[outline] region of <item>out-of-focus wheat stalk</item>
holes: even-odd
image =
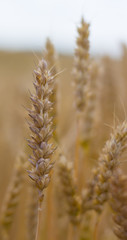
[[[48,38],[45,45],[44,57],[47,63],[48,67],[48,69],[50,69],[53,75],[54,73],[54,76],[57,72],[56,66],[57,56],[54,46],[50,39]]]
[[[17,160],[15,165],[13,175],[9,185],[9,187],[6,193],[6,195],[3,203],[3,207],[1,215],[1,220],[0,224],[1,224],[2,237],[3,239],[7,239],[9,238],[9,234],[12,224],[14,220],[14,216],[17,206],[19,202],[19,198],[23,181],[24,163],[24,156],[20,156]]]
[[[66,158],[62,155],[60,156],[59,167],[59,175],[63,192],[64,195],[67,203],[67,211],[70,221],[74,227],[75,229],[78,224],[79,224],[80,220],[80,202],[79,198],[77,194],[75,182],[74,178],[73,167],[71,162],[68,162]]]
[[[86,96],[87,90],[87,86],[89,79],[89,38],[89,24],[86,23],[82,17],[81,23],[81,25],[77,30],[79,35],[76,42],[77,43],[77,47],[75,50],[74,62],[73,73],[74,82],[75,92],[75,97],[74,102],[75,100],[75,105],[77,112],[83,112],[86,105],[87,94]]]
[[[73,80],[74,90],[74,96],[75,96],[74,100],[76,111],[77,118],[76,121],[77,126],[76,127],[76,132],[77,130],[76,137],[75,157],[74,165],[75,173],[75,174],[78,178],[78,165],[79,159],[80,139],[80,121],[81,113],[85,113],[84,112],[86,106],[88,91],[89,73],[89,24],[86,23],[82,17],[81,24],[81,26],[77,28],[78,34],[77,40],[76,42],[77,46],[75,50],[74,63],[73,72],[73,76],[74,82]]]
[[[110,196],[110,204],[112,209],[114,213],[113,215],[113,219],[115,223],[114,233],[119,239],[123,240],[127,239],[127,176],[126,176],[120,171],[116,171],[112,177],[111,179],[110,190],[111,195]]]
[[[97,81],[99,73],[99,67],[96,61],[95,60],[91,60],[90,69],[90,77],[88,85],[89,92],[89,96],[87,101],[86,106],[85,112],[83,118],[83,123],[81,137],[81,141],[84,148],[87,147],[91,140],[93,136],[92,137],[93,129],[93,125],[95,118],[95,113],[97,98]]]
[[[62,155],[60,156],[59,167],[59,175],[62,186],[63,192],[65,196],[67,202],[68,208],[68,213],[70,220],[74,225],[79,223],[79,217],[80,207],[80,203],[79,199],[77,195],[75,182],[73,172],[73,167],[71,162],[68,162],[66,158]]]
[[[83,148],[83,156],[80,162],[80,168],[79,181],[80,189],[82,189],[84,185],[85,178],[84,177],[84,169],[89,169],[90,163],[90,161],[89,156],[92,151],[92,144],[94,136],[94,125],[96,117],[95,112],[96,114],[97,98],[97,82],[99,74],[99,66],[96,61],[92,59],[90,62],[90,78],[88,83],[88,87],[89,95],[87,100],[86,105],[85,111],[82,117],[80,140],[81,145]]]
[[[34,240],[35,238],[37,225],[37,221],[38,207],[38,196],[37,189],[34,183],[30,181],[28,187],[29,185],[28,194],[29,192],[29,197],[27,205],[27,239],[30,240]]]
[[[91,212],[90,214],[89,212],[85,214],[82,218],[80,230],[80,240],[90,240],[92,236],[91,235]]]

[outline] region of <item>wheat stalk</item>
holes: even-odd
[[[48,38],[45,45],[44,58],[46,60],[49,70],[50,68],[53,75],[54,73],[54,76],[57,72],[56,63],[57,59],[57,55],[53,44],[49,38]]]
[[[32,121],[28,122],[32,135],[30,140],[28,140],[28,144],[34,153],[29,158],[32,168],[31,170],[28,170],[29,177],[34,181],[38,190],[39,197],[38,204],[38,215],[36,235],[35,239],[38,239],[40,225],[41,211],[41,207],[44,196],[44,189],[49,185],[50,179],[50,175],[54,164],[51,158],[56,148],[51,142],[54,130],[53,123],[53,116],[50,116],[52,109],[54,103],[50,100],[54,90],[54,83],[55,75],[52,75],[48,69],[46,61],[42,59],[39,63],[38,67],[36,71],[34,71],[35,75],[34,88],[35,86],[35,94],[31,94],[30,98],[32,102],[33,106],[33,110],[28,110],[30,117]]]
[[[88,211],[82,218],[80,230],[80,240],[90,240],[91,238],[91,215]]]
[[[95,117],[95,113],[97,96],[97,80],[99,73],[99,67],[95,60],[91,60],[90,67],[90,77],[88,85],[89,93],[88,100],[87,100],[85,112],[83,118],[83,122],[81,138],[82,145],[85,146],[91,141],[92,137],[93,129],[93,125]]]
[[[84,110],[86,103],[87,84],[89,80],[89,38],[89,24],[86,23],[82,17],[81,24],[81,25],[77,30],[79,35],[76,42],[77,43],[77,47],[75,50],[74,63],[73,72],[73,76],[74,80],[73,83],[75,87],[75,105],[77,112],[78,113],[84,111]]]
[[[74,96],[74,101],[76,112],[76,132],[77,130],[76,137],[75,157],[74,165],[75,173],[75,174],[78,178],[79,173],[78,168],[79,157],[80,141],[80,127],[81,121],[80,123],[81,117],[81,113],[85,113],[84,112],[86,105],[87,98],[88,92],[88,84],[90,75],[89,74],[89,24],[86,23],[82,17],[81,23],[81,26],[77,28],[78,34],[77,40],[76,42],[76,46],[74,58],[74,64],[72,73],[73,73]]]
[[[38,198],[37,189],[34,183],[34,182],[29,181],[29,197],[27,205],[27,239],[30,240],[34,240],[36,235],[37,221],[38,205]]]

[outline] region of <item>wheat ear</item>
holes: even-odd
[[[114,170],[118,165],[120,162],[120,157],[127,147],[127,123],[125,120],[123,123],[117,126],[117,127],[111,135],[110,140],[107,141],[104,148],[103,149],[99,159],[99,172],[97,178],[97,182],[95,188],[95,202],[94,200],[95,206],[102,206],[108,198],[109,182]]]
[[[32,135],[30,140],[28,140],[28,144],[34,153],[29,158],[32,168],[31,170],[28,170],[29,177],[34,181],[36,186],[38,190],[38,215],[36,235],[35,239],[37,240],[39,236],[40,226],[41,211],[41,207],[44,196],[44,189],[49,185],[50,179],[50,175],[54,164],[51,158],[56,148],[51,142],[54,130],[53,123],[53,116],[51,116],[52,109],[54,102],[51,102],[51,97],[53,93],[54,89],[54,81],[56,75],[52,75],[48,69],[46,61],[42,59],[39,63],[38,67],[36,71],[34,71],[35,75],[34,87],[35,89],[35,94],[31,94],[30,98],[32,102],[33,108],[32,110],[28,110],[31,120],[32,121],[28,122]]]
[[[14,216],[17,206],[19,202],[19,198],[23,181],[24,163],[24,157],[22,156],[18,158],[16,162],[12,178],[7,191],[4,202],[1,217],[1,229],[3,237],[3,239],[6,238],[4,239],[8,238],[9,232],[11,228],[12,224],[14,220]]]
[[[127,239],[127,176],[124,176],[122,172],[120,171],[116,171],[111,180],[110,189],[110,194],[111,192],[110,199],[110,204],[112,209],[114,213],[113,215],[113,219],[115,223],[114,233],[119,239],[123,240]]]
[[[76,187],[74,178],[73,167],[70,161],[69,163],[66,158],[62,155],[60,156],[59,167],[59,176],[61,183],[64,195],[68,206],[68,210],[67,210],[70,220],[73,225],[75,225],[79,223],[80,203],[79,199],[77,195]]]
[[[73,76],[74,80],[73,83],[75,87],[75,105],[77,112],[78,113],[84,111],[84,106],[85,108],[86,102],[87,84],[89,80],[89,38],[89,24],[86,23],[82,17],[81,24],[81,25],[77,30],[79,35],[76,42],[77,43],[77,47],[75,50],[74,63],[73,72]]]
[[[93,127],[95,117],[95,113],[97,96],[97,80],[99,73],[99,67],[95,60],[91,60],[90,67],[90,77],[88,85],[89,93],[88,100],[87,100],[85,112],[83,118],[83,122],[81,138],[82,145],[84,146],[88,145],[88,144],[91,140],[92,139]]]
[[[48,70],[46,61],[42,59],[39,63],[37,70],[35,72],[35,79],[34,84],[35,90],[35,94],[31,94],[30,98],[32,102],[33,106],[33,110],[28,110],[30,118],[31,118],[31,122],[28,122],[32,135],[30,140],[28,140],[28,144],[31,148],[34,154],[30,156],[29,160],[31,164],[32,168],[31,170],[28,170],[29,176],[35,183],[38,190],[39,196],[39,201],[42,202],[44,197],[44,190],[48,185],[50,180],[50,176],[51,168],[52,170],[54,164],[51,160],[51,158],[56,148],[54,148],[52,143],[48,143],[51,139],[54,131],[52,123],[53,119],[53,117],[49,117],[50,110],[51,112],[52,110],[53,104],[54,103],[49,100],[52,93],[54,89],[54,82],[55,76],[53,76],[49,70]]]
[[[53,75],[54,73],[54,76],[57,72],[56,63],[57,59],[57,55],[53,44],[49,38],[48,38],[46,42],[45,47],[44,57],[47,63],[49,70],[50,68]]]
[[[113,173],[113,172],[118,166],[120,162],[120,158],[122,154],[126,149],[127,145],[127,123],[125,120],[124,122],[116,127],[111,135],[110,139],[107,141],[104,147],[100,156],[98,165],[93,171],[92,181],[89,181],[88,185],[82,196],[82,212],[86,212],[87,210],[94,209],[98,212],[101,212],[103,208],[103,204],[108,200],[109,188],[109,181]]]

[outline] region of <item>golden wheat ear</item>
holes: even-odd
[[[110,140],[107,141],[103,149],[99,159],[99,171],[95,188],[95,206],[100,207],[106,202],[108,198],[109,186],[109,181],[114,171],[118,166],[120,162],[120,158],[122,154],[127,148],[127,123],[125,120],[122,124],[118,125],[114,131],[111,135]]]
[[[38,239],[39,229],[39,225],[41,214],[41,207],[44,197],[44,190],[48,187],[50,180],[51,175],[51,171],[55,163],[52,160],[52,156],[56,148],[53,144],[53,134],[54,130],[52,113],[54,102],[50,100],[54,90],[56,74],[54,76],[48,68],[47,63],[43,58],[39,63],[37,70],[34,71],[35,75],[34,85],[35,93],[31,94],[30,98],[32,103],[32,109],[27,110],[32,121],[28,122],[32,135],[30,139],[28,139],[28,144],[31,149],[33,154],[29,157],[29,161],[31,164],[31,168],[28,172],[29,177],[33,180],[35,184],[38,191],[38,220],[36,234],[36,240]]]
[[[111,179],[110,188],[110,205],[113,211],[113,220],[115,224],[114,231],[115,234],[119,239],[124,240],[122,239],[127,239],[127,176],[126,176],[120,171],[116,171],[112,177]]]
[[[83,116],[82,123],[83,121],[82,126],[81,139],[81,143],[84,148],[91,142],[93,137],[95,117],[97,102],[97,82],[99,74],[99,65],[96,61],[92,59],[90,62],[90,77],[88,85],[89,94],[88,99],[86,103],[86,108]]]
[[[8,189],[6,193],[5,199],[3,203],[3,206],[1,216],[1,228],[3,240],[5,237],[5,239],[8,238],[10,230],[14,220],[14,215],[16,211],[17,206],[19,202],[20,194],[23,182],[24,168],[24,156],[20,156],[16,161],[12,178],[9,185]]]
[[[127,148],[127,123],[125,120],[124,122],[116,127],[111,135],[110,139],[107,141],[103,149],[99,159],[98,165],[93,172],[92,180],[89,182],[86,190],[82,196],[82,212],[84,212],[91,209],[95,209],[95,210],[100,213],[102,212],[104,203],[108,200],[109,190],[109,182],[114,171],[119,166],[120,162],[120,158],[122,154]]]
[[[89,24],[86,23],[82,17],[81,24],[81,26],[77,29],[78,33],[77,41],[76,42],[77,46],[75,50],[74,61],[73,73],[73,77],[74,81],[73,82],[75,89],[75,108],[76,106],[77,113],[84,111],[85,105],[86,105],[87,93],[87,84],[89,80]]]
[[[50,180],[50,176],[51,168],[52,170],[54,164],[51,160],[51,157],[56,149],[51,142],[50,144],[48,141],[52,139],[53,131],[54,131],[53,126],[52,117],[49,116],[50,111],[51,111],[53,106],[53,102],[50,101],[50,97],[54,89],[54,78],[55,78],[48,69],[47,67],[47,63],[42,59],[39,63],[38,69],[35,72],[35,79],[34,84],[35,90],[35,94],[31,94],[31,97],[30,97],[33,107],[31,110],[28,110],[31,120],[28,124],[30,129],[32,133],[31,139],[29,141],[28,139],[28,144],[32,150],[34,154],[30,156],[29,160],[31,164],[32,168],[31,170],[28,170],[29,177],[34,181],[38,190],[40,203],[42,201],[43,201],[44,194],[44,190],[48,185]]]
[[[49,38],[48,38],[45,45],[44,58],[46,61],[49,69],[52,73],[53,75],[57,74],[58,70],[57,72],[57,65],[56,67],[57,56],[55,48],[53,44]]]
[[[79,223],[80,203],[79,199],[77,195],[76,187],[73,172],[73,167],[70,161],[69,163],[66,158],[62,155],[61,154],[60,159],[58,169],[60,181],[61,181],[61,185],[63,190],[63,193],[65,197],[67,204],[68,208],[67,213],[68,211],[68,215],[72,224],[75,225]]]

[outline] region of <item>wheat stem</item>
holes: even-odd
[[[41,217],[41,208],[42,204],[39,200],[38,203],[38,211],[37,224],[36,233],[35,240],[39,240],[40,227]]]
[[[101,216],[100,218],[101,215],[97,215],[96,223],[95,224],[93,238],[94,240],[98,240],[98,233],[100,221]]]

